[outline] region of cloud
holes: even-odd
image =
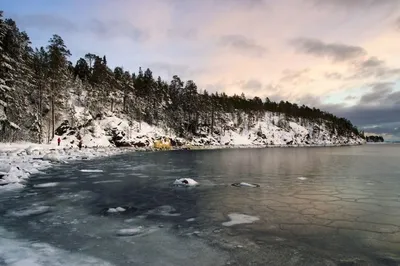
[[[26,14],[28,15],[17,16],[16,21],[24,28],[32,29],[32,28],[41,30],[46,29],[58,31],[66,33],[76,33],[91,34],[103,40],[109,38],[119,38],[117,37],[126,38],[135,41],[141,41],[145,40],[149,37],[147,33],[136,27],[126,20],[113,19],[107,20],[102,20],[95,18],[79,22],[73,21],[61,16],[55,16],[51,14]]]
[[[91,19],[87,24],[83,26],[82,30],[91,32],[100,38],[107,38],[122,37],[130,39],[136,41],[142,41],[147,39],[148,37],[147,33],[146,33],[133,25],[130,22],[122,20],[114,20],[102,21],[98,19]]]
[[[189,40],[195,40],[198,34],[198,30],[194,28],[171,28],[167,30],[167,36],[171,38],[177,38]]]
[[[267,51],[267,49],[261,45],[255,43],[255,41],[246,37],[242,35],[237,35],[231,34],[233,35],[224,35],[220,38],[219,43],[221,46],[231,48],[237,51],[251,56],[260,57],[264,55]]]
[[[241,86],[243,90],[247,90],[258,91],[262,88],[262,84],[259,80],[251,79],[246,82],[241,85],[243,86]]]
[[[381,60],[376,57],[371,57],[364,61],[358,61],[352,64],[352,70],[354,74],[346,78],[349,79],[363,79],[372,77],[377,78],[381,78],[400,77],[400,68],[395,68],[387,67],[385,61]]]
[[[298,50],[296,51],[300,52],[318,57],[329,58],[336,62],[345,61],[361,57],[361,56],[366,55],[366,51],[362,47],[356,46],[347,45],[339,43],[325,43],[317,39],[303,38],[297,38],[290,41],[290,44],[294,46]]]
[[[298,98],[296,102],[327,111],[334,114],[339,117],[344,117],[350,120],[355,125],[362,129],[368,129],[368,132],[383,134],[382,133],[393,135],[396,138],[400,139],[400,91],[395,91],[393,88],[395,84],[382,82],[370,84],[368,86],[370,90],[361,96],[359,102],[351,106],[347,106],[343,103],[335,104],[326,104],[322,102],[321,98],[310,94],[302,97]],[[358,97],[352,96],[346,97],[352,100]]]
[[[397,30],[400,30],[400,17],[398,18],[397,18],[395,22],[395,26]]]
[[[188,65],[184,64],[179,64],[163,62],[154,62],[146,64],[145,63],[147,69],[147,67],[151,69],[152,70],[154,75],[160,75],[164,74],[166,77],[171,78],[175,75],[177,75],[182,78],[187,79],[195,73],[200,74],[198,73],[202,73],[206,70],[200,68],[192,67]]]
[[[17,21],[18,25],[24,28],[35,28],[40,29],[45,28],[53,30],[59,30],[65,32],[74,32],[78,31],[78,26],[74,23],[68,19],[60,16],[56,16],[51,14],[28,14],[20,16],[16,16],[15,19]]]
[[[355,9],[364,8],[373,8],[381,6],[387,6],[391,7],[400,5],[398,0],[310,0],[313,2],[318,5],[323,6],[339,7],[343,8],[352,9],[357,8]]]
[[[392,100],[393,100],[393,95],[391,95],[393,90],[393,86],[396,84],[392,82],[381,82],[383,83],[378,83],[372,84],[370,85],[372,89],[371,91],[363,95],[360,99],[360,104],[364,105],[375,104],[387,104]],[[395,98],[394,98],[395,101],[397,99]],[[398,100],[400,101],[400,97]]]
[[[297,70],[293,70],[287,69],[282,72],[283,73],[283,77],[280,80],[280,82],[287,83],[289,83],[293,85],[306,84],[312,83],[313,79],[306,75],[310,72],[310,69],[308,68],[304,68],[306,69]]]
[[[344,76],[340,73],[336,72],[326,72],[324,75],[326,79],[335,80],[341,80],[343,77]]]

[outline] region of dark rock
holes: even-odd
[[[69,122],[68,120],[64,120],[59,127],[55,130],[55,134],[59,136],[64,135],[70,128]]]

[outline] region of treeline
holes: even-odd
[[[369,142],[384,142],[384,138],[381,136],[376,136],[370,135],[372,136],[366,136],[366,141]]]
[[[317,109],[290,103],[286,101],[274,102],[267,98],[263,100],[258,97],[246,98],[244,94],[229,96],[224,93],[209,93],[205,91],[199,93],[197,86],[193,80],[184,81],[176,75],[168,82],[159,77],[155,78],[151,70],[139,68],[138,73],[133,73],[121,67],[109,68],[106,57],[88,53],[74,64],[69,61],[70,53],[61,36],[55,35],[49,40],[47,47],[32,48],[28,35],[19,30],[14,20],[2,18],[4,13],[0,11],[0,141],[27,140],[41,142],[46,138],[53,139],[58,112],[75,113],[67,104],[71,92],[69,88],[75,88],[75,93],[86,95],[86,100],[83,104],[93,117],[102,116],[106,111],[119,112],[134,120],[165,126],[172,129],[179,135],[185,137],[197,134],[199,127],[208,127],[210,133],[214,132],[214,126],[219,122],[223,122],[224,113],[244,112],[255,120],[265,115],[265,111],[280,113],[287,119],[303,119],[314,122],[325,122],[332,132],[340,135],[361,134],[348,120]]]

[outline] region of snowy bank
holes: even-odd
[[[23,184],[30,175],[41,172],[39,171],[55,164],[66,163],[73,160],[92,159],[92,158],[109,156],[128,151],[126,149],[108,148],[85,148],[81,150],[74,148],[68,149],[64,147],[51,144],[15,143],[0,143],[0,190],[6,190],[23,187]],[[47,186],[53,186],[58,184],[50,183]]]

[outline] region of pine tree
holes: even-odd
[[[68,62],[67,58],[71,55],[64,42],[62,38],[58,35],[54,35],[49,41],[48,49],[49,57],[49,73],[50,91],[51,113],[51,138],[54,138],[55,132],[55,111],[58,101],[62,99],[62,86],[68,76]]]

